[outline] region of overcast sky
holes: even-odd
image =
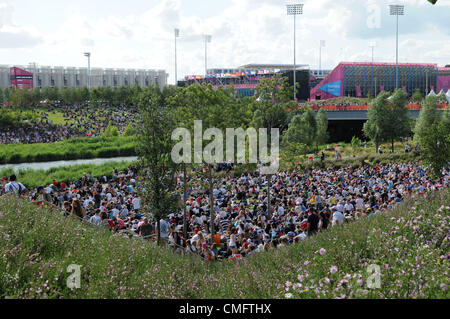
[[[174,28],[180,28],[180,37],[178,41],[178,76],[204,73],[204,45],[202,34],[212,34],[212,40],[208,48],[208,68],[224,67],[231,68],[251,63],[293,63],[293,17],[286,15],[286,0],[49,0],[0,0],[0,64],[25,65],[33,61],[40,65],[63,66],[86,66],[87,62],[82,52],[92,51],[91,67],[164,69],[170,74],[168,83],[174,83]],[[389,15],[389,5],[393,1],[379,0],[304,0],[304,14],[297,17],[297,64],[309,64],[311,68],[319,68],[319,44],[321,39],[326,41],[326,46],[322,50],[322,68],[333,69],[340,61],[371,61],[369,42],[376,41],[375,62],[395,62],[395,17]],[[450,0],[440,0],[433,6],[425,0],[399,0],[395,3],[405,4],[405,15],[399,18],[399,62],[450,64]]]

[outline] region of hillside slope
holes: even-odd
[[[140,241],[112,235],[107,231],[85,226],[78,221],[62,217],[58,212],[45,210],[10,197],[0,197],[0,298],[292,298],[449,298],[449,267],[450,207],[450,195],[448,190],[443,190],[412,201],[406,202],[391,212],[369,218],[329,230],[301,243],[254,255],[238,262],[207,263],[196,258],[184,257]],[[81,288],[71,290],[66,283],[70,274],[66,268],[72,264],[81,265]],[[378,265],[381,273],[380,288],[368,288],[367,284],[376,282],[367,267],[372,264]]]

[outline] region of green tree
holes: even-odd
[[[442,120],[446,123],[448,123],[445,125],[450,125],[450,106],[447,106],[444,111],[443,115],[443,119]]]
[[[308,108],[302,115],[298,114],[292,120],[287,130],[283,136],[283,142],[286,146],[287,143],[299,143],[304,144],[310,147],[316,142],[317,134],[317,124],[316,119],[314,115],[314,111]]]
[[[412,101],[416,103],[422,102],[423,100],[423,96],[420,90],[421,89],[416,88],[412,96]]]
[[[394,152],[394,141],[402,137],[408,136],[411,132],[411,120],[408,113],[408,109],[406,107],[407,102],[408,102],[406,93],[401,89],[397,89],[392,96],[389,103],[387,104],[388,108],[388,113],[385,118],[384,133],[386,139],[391,141],[391,151]]]
[[[65,87],[61,89],[60,94],[61,99],[62,103],[66,105],[70,105],[74,103],[73,96],[73,92],[72,88],[69,88]]]
[[[236,119],[240,119],[239,113],[233,115],[234,91],[232,88],[225,88],[221,87],[214,89],[211,85],[201,84],[194,84],[186,87],[178,88],[175,95],[167,98],[168,104],[174,112],[179,126],[188,129],[192,137],[194,130],[194,121],[201,120],[203,129],[202,134],[209,128],[215,128],[220,130],[225,137],[225,131],[227,127],[231,128],[240,126]],[[210,197],[209,209],[210,207],[211,233],[214,233],[214,225],[213,194],[214,180],[212,174],[212,167],[209,163],[204,177],[208,179],[208,185]],[[204,146],[210,143],[209,141],[203,141]],[[191,162],[195,162],[195,158],[191,158]],[[207,166],[204,161],[202,166]],[[193,164],[198,166],[198,163]]]
[[[90,99],[90,92],[88,88],[84,87],[80,89],[80,96],[81,94],[80,100],[80,104],[87,104]]]
[[[31,92],[31,103],[35,105],[36,105],[40,104],[41,100],[41,91],[40,87],[35,87]]]
[[[389,110],[387,104],[387,99],[390,93],[388,92],[382,92],[373,101],[371,105],[368,110],[368,119],[363,128],[364,135],[368,138],[372,140],[376,148],[376,152],[378,152],[378,147],[386,138],[386,129],[385,129],[388,118]]]
[[[72,91],[72,100],[74,104],[81,104],[82,102],[82,89],[80,88],[73,88]]]
[[[327,143],[329,137],[328,132],[328,117],[326,111],[322,108],[320,108],[318,112],[316,117],[317,125],[317,136],[316,140],[317,140],[316,144],[317,146],[322,145]]]
[[[102,92],[101,88],[94,88],[90,90],[90,105],[96,107],[100,105],[102,101]]]
[[[444,168],[449,169],[450,149],[450,123],[447,115],[447,118],[440,121],[435,122],[429,126],[424,128],[421,133],[420,145],[423,150],[422,155],[426,163],[427,163],[432,167],[434,176],[438,177],[442,177],[441,170]]]
[[[136,83],[131,89],[131,100],[128,102],[133,105],[137,105],[138,103],[138,98],[140,95],[142,91],[142,88]]]
[[[5,101],[3,92],[3,88],[1,86],[0,89],[0,104],[4,103]]]
[[[107,127],[103,133],[103,136],[108,137],[116,137],[120,135],[119,131],[117,127],[113,125],[112,124],[110,121]]]
[[[137,133],[136,132],[134,128],[131,123],[125,128],[125,129],[123,133],[123,136],[133,136]]]
[[[103,101],[107,103],[110,107],[113,104],[114,100],[114,92],[110,86],[107,86],[103,88],[102,97]]]
[[[175,119],[168,109],[161,106],[161,96],[155,92],[154,88],[147,88],[139,97],[138,104],[141,119],[139,127],[138,144],[137,150],[139,155],[139,160],[145,169],[143,198],[145,206],[150,209],[157,222],[158,236],[158,244],[160,244],[160,220],[177,209],[179,196],[175,191],[176,185],[176,180],[175,175],[178,169],[178,165],[172,161],[171,154],[174,143],[171,138],[172,131],[176,126]]]
[[[437,98],[433,96],[427,96],[424,103],[423,107],[420,112],[419,117],[416,122],[414,130],[415,135],[414,136],[415,140],[420,143],[421,139],[424,135],[426,130],[434,124],[438,122],[440,118],[437,108]]]
[[[22,107],[26,107],[30,106],[31,102],[31,95],[30,90],[26,89],[19,89],[17,88],[13,90],[10,96],[10,102],[13,106]]]
[[[287,128],[289,123],[288,120],[287,108],[292,106],[295,102],[291,101],[292,90],[290,93],[289,91],[290,87],[286,79],[275,76],[270,79],[263,79],[257,87],[256,89],[257,93],[254,97],[253,102],[251,105],[251,110],[254,114],[251,125],[256,128],[267,128],[270,134],[272,128],[280,128],[280,134]]]
[[[50,103],[55,103],[60,100],[61,100],[59,89],[56,87],[52,87],[46,86],[48,87],[44,87],[41,91],[41,95],[43,99],[48,101]]]
[[[6,89],[5,87],[3,91],[3,95],[4,103],[5,103],[9,102],[11,93],[11,89],[8,87]]]
[[[358,137],[354,136],[353,135],[351,142],[351,146],[353,151],[353,155],[355,155],[356,149],[361,145],[361,141]]]
[[[169,99],[175,95],[177,91],[177,86],[173,85],[169,85],[165,87],[164,87],[161,93],[162,93],[162,101],[163,105],[170,105]]]
[[[129,86],[122,86],[114,90],[114,93],[113,104],[117,106],[120,105],[126,105],[130,104],[131,92],[131,90]]]

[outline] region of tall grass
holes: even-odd
[[[0,198],[0,298],[226,298],[283,298],[287,296],[297,298],[449,298],[449,244],[450,196],[448,189],[410,200],[392,211],[333,228],[301,243],[257,254],[237,262],[223,262],[211,263],[175,254],[168,250],[137,240],[120,237],[105,230],[92,228],[70,218],[64,218],[58,211],[49,211],[10,197]],[[69,274],[66,268],[72,264],[81,265],[81,289],[70,290],[66,284]],[[370,288],[366,285],[370,281],[368,269],[370,265],[378,265],[381,279],[379,288]]]
[[[122,156],[132,156],[136,154],[136,139],[133,137],[120,137],[105,137],[83,138],[74,138],[55,143],[17,144],[0,144],[0,164],[13,164],[35,162],[41,162],[63,160],[88,159],[101,157],[106,158]]]
[[[55,180],[59,182],[67,182],[70,178],[72,181],[82,177],[85,172],[88,176],[91,172],[93,177],[100,177],[104,175],[111,177],[113,169],[124,170],[133,163],[123,161],[119,162],[113,161],[115,162],[107,162],[99,165],[93,164],[83,164],[64,167],[56,167],[45,170],[37,170],[29,169],[19,170],[19,172],[14,172],[11,168],[0,170],[0,176],[10,176],[11,174],[15,174],[20,182],[29,189],[42,185],[49,185]]]

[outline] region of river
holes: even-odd
[[[129,162],[137,161],[137,157],[132,156],[130,157],[125,157],[103,158],[90,159],[78,160],[58,161],[46,162],[26,163],[16,164],[8,164],[0,165],[0,171],[11,168],[16,172],[23,169],[43,170],[47,170],[54,167],[69,166],[84,164],[92,164],[99,165],[108,162],[120,162],[124,161]]]

